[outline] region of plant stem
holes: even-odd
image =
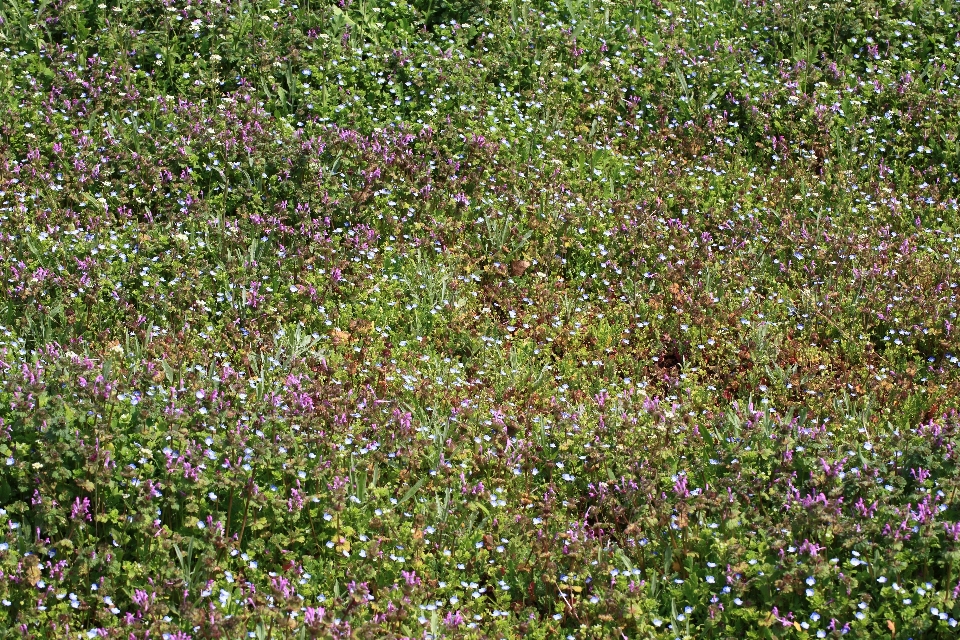
[[[251,473],[251,477],[247,484],[246,498],[244,512],[241,529],[238,540],[238,548],[242,545],[243,538],[247,521],[250,499],[250,488],[252,484],[252,470]]]

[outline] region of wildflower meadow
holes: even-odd
[[[397,639],[960,638],[960,302],[960,4],[952,0],[0,0],[0,638],[231,639]]]

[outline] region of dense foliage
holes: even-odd
[[[960,119],[960,13],[952,0],[704,1],[506,0],[3,0],[0,17],[0,637],[222,638],[673,638],[954,637],[960,612],[960,448],[958,311]]]

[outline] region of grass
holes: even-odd
[[[0,15],[0,638],[749,638],[951,638],[960,616],[959,414],[957,315],[960,17],[951,2],[657,2],[204,0],[69,2],[8,0]]]

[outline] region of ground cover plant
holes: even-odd
[[[775,1],[433,0],[4,0],[0,19],[0,638],[218,638],[956,638],[960,584],[958,267],[960,10],[950,0]]]

